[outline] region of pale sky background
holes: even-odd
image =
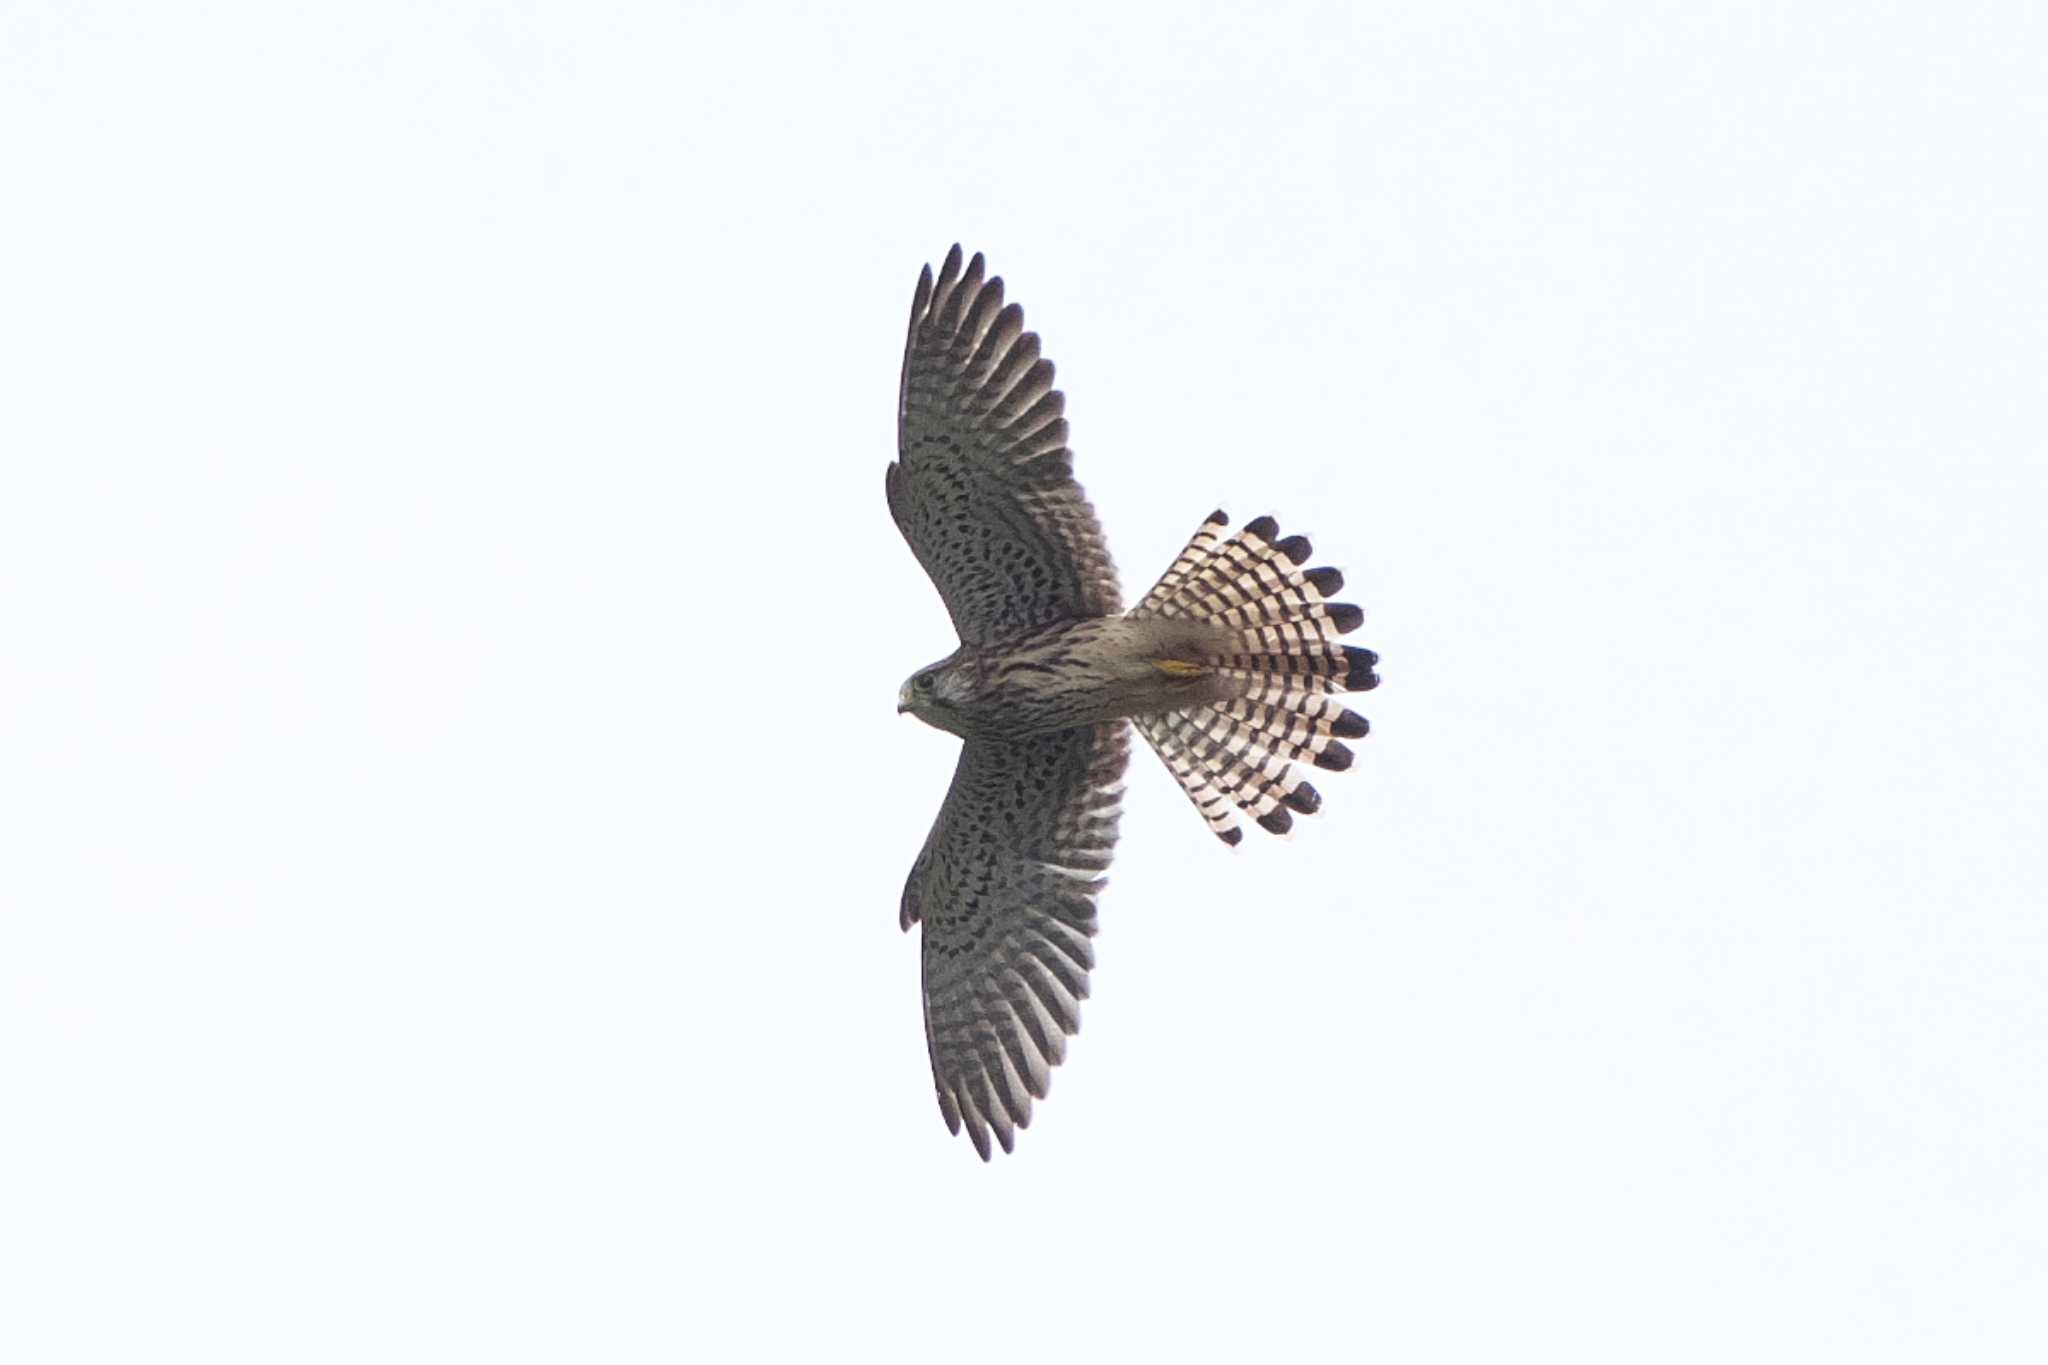
[[[2047,724],[2048,21],[2031,5],[824,6],[0,3],[0,1357],[12,1362],[1348,1359],[1382,1361],[2040,1361],[2048,1351]],[[1345,571],[1385,665],[1358,761],[1290,840],[1218,847],[1149,751],[1136,751],[1085,1026],[1016,1155],[983,1167],[935,1108],[899,889],[943,794],[957,742],[893,711],[899,680],[955,643],[882,498],[903,326],[918,269],[957,240],[987,253],[1060,368],[1076,455],[1134,600],[1212,506],[1275,515]]]

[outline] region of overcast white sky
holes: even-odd
[[[2037,6],[1508,4],[1252,7],[92,4],[0,3],[0,1356],[15,1361],[1357,1358],[1384,1361],[2030,1360],[2048,1350],[2048,933],[2044,918],[2048,26]],[[1345,570],[1386,676],[1358,762],[1291,839],[1218,847],[1149,752],[1136,754],[1085,1026],[1016,1155],[983,1167],[933,1103],[900,886],[946,787],[956,741],[893,712],[898,681],[955,642],[883,503],[902,330],[917,270],[957,240],[987,253],[1059,365],[1079,466],[1135,599],[1212,506],[1275,515]]]

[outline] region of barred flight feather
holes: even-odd
[[[1178,712],[1142,717],[1133,724],[1155,750],[1214,834],[1226,844],[1235,845],[1241,841],[1243,832],[1236,808],[1231,801],[1216,785],[1209,767],[1191,752],[1183,741]]]
[[[1334,567],[1304,568],[1314,549],[1304,535],[1281,536],[1275,519],[1263,515],[1228,535],[1229,518],[1220,509],[1207,519],[1130,616],[1195,621],[1226,628],[1221,645],[1198,661],[1238,690],[1232,697],[1144,718],[1137,725],[1217,836],[1232,845],[1241,840],[1240,812],[1273,833],[1286,833],[1295,814],[1313,814],[1320,808],[1321,796],[1293,770],[1304,763],[1334,771],[1348,768],[1354,756],[1343,740],[1367,734],[1366,720],[1335,701],[1330,694],[1368,690],[1377,683],[1373,652],[1344,644],[1339,639],[1363,623],[1358,606],[1331,600],[1345,580]]]

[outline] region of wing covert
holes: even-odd
[[[1024,331],[1021,307],[1004,304],[1001,279],[983,279],[984,259],[978,252],[963,270],[957,244],[935,278],[926,266],[913,300],[899,392],[899,457],[888,469],[887,490],[892,516],[937,588],[963,642],[977,643],[1060,620],[1116,614],[1121,608],[1120,590],[1098,519],[1073,474],[1061,393],[1052,387],[1054,366],[1040,355],[1037,334]]]
[[[1063,1058],[1066,1039],[1079,1028],[1079,1002],[1088,995],[1096,907],[1115,842],[1129,738],[1124,721],[1016,740],[972,739],[965,742],[949,793],[904,889],[901,926],[922,922],[923,991],[927,1038],[939,1105],[951,1132],[965,1125],[980,1156],[990,1158],[990,1130],[1005,1151],[1012,1151],[1015,1129],[1029,1125],[1032,1099],[1046,1096],[1052,1067]]]

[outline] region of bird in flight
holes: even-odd
[[[951,786],[903,890],[900,925],[921,924],[924,1019],[938,1103],[951,1132],[965,1128],[984,1161],[994,1139],[1008,1153],[1075,1032],[1092,965],[1097,901],[1113,851],[1131,728],[1157,752],[1217,838],[1233,846],[1243,838],[1242,816],[1276,835],[1321,804],[1299,765],[1342,771],[1368,724],[1333,695],[1375,687],[1374,653],[1338,641],[1361,623],[1360,608],[1334,599],[1344,580],[1335,568],[1304,568],[1312,547],[1263,515],[1232,533],[1223,511],[1212,512],[1155,586],[1127,612],[1097,516],[1075,479],[1053,366],[979,253],[964,265],[956,244],[936,275],[924,268],[913,299],[899,393],[899,450],[885,481],[891,514],[942,598],[961,641],[958,650],[904,682],[897,707],[964,740]]]

